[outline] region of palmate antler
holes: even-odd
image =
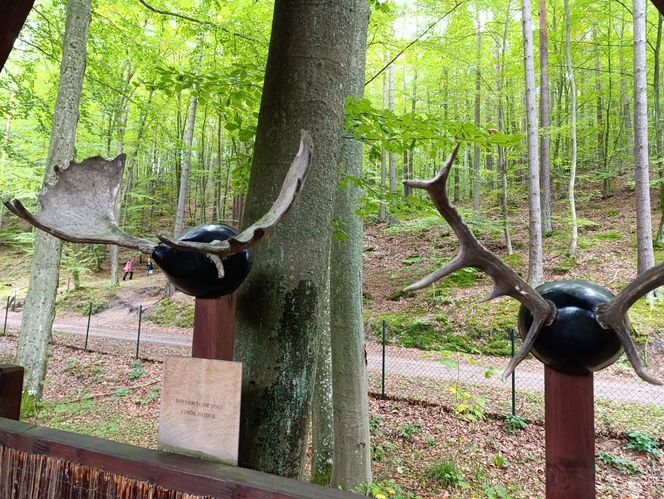
[[[46,186],[38,197],[42,210],[39,214],[31,214],[19,200],[3,199],[3,204],[12,212],[38,228],[45,231],[62,240],[79,243],[113,244],[138,250],[151,255],[158,243],[133,236],[120,229],[114,215],[114,209],[122,178],[125,156],[121,155],[110,161],[97,156],[78,163],[72,162],[67,168],[57,171],[56,181]],[[313,143],[310,133],[302,130],[299,150],[288,171],[277,200],[263,217],[235,237],[228,240],[203,243],[177,241],[158,235],[162,242],[179,250],[209,253],[222,277],[223,273],[221,258],[237,253],[255,244],[270,231],[289,210],[301,189],[310,167],[313,151]]]
[[[457,143],[444,166],[437,176],[428,181],[414,180],[407,180],[403,183],[412,187],[427,190],[435,206],[457,235],[460,246],[460,251],[456,258],[446,265],[405,289],[410,290],[421,289],[463,268],[470,267],[478,268],[488,274],[494,280],[494,289],[483,301],[491,300],[501,296],[511,296],[519,301],[530,310],[533,316],[533,321],[519,351],[511,360],[503,374],[503,379],[507,379],[529,352],[543,326],[548,325],[555,319],[556,306],[542,297],[499,258],[485,247],[477,240],[449,200],[446,187],[448,177],[460,146]]]
[[[533,320],[519,351],[511,360],[503,374],[503,380],[507,379],[532,348],[542,328],[549,325],[555,320],[557,312],[556,307],[551,301],[546,300],[493,253],[487,249],[477,240],[451,203],[447,195],[446,182],[460,145],[457,144],[440,173],[429,181],[408,180],[403,182],[409,186],[426,190],[429,194],[436,208],[452,228],[459,239],[460,251],[456,258],[446,265],[406,288],[408,291],[421,289],[465,267],[475,267],[487,273],[495,283],[493,290],[482,302],[502,296],[510,296],[520,301],[532,314]],[[612,330],[616,333],[627,357],[639,377],[652,384],[662,384],[662,382],[647,372],[640,359],[626,321],[626,312],[639,297],[664,284],[664,264],[660,264],[639,276],[620,293],[607,304],[599,305],[595,313],[598,322],[602,328]]]

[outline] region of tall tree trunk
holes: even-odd
[[[380,191],[382,200],[379,209],[379,220],[382,222],[386,221],[387,215],[387,206],[384,200],[386,192],[387,172],[387,153],[383,147],[381,150],[381,178]],[[383,109],[385,109],[387,104],[388,85],[388,81],[386,72],[383,72],[383,81],[382,104]]]
[[[414,68],[413,71],[412,89],[411,104],[411,111],[414,115],[416,113],[417,99],[417,68]],[[412,179],[414,174],[414,149],[409,150],[408,169],[408,179]],[[412,187],[408,186],[408,195],[412,195]]]
[[[540,174],[542,209],[542,228],[544,234],[551,234],[553,230],[552,224],[551,201],[550,168],[550,108],[549,73],[547,13],[546,8],[546,0],[538,0],[540,55],[540,96],[539,109],[541,133],[540,138]]]
[[[522,9],[525,69],[525,89],[528,153],[528,177],[529,211],[530,220],[529,227],[529,269],[528,280],[530,284],[535,286],[544,282],[543,270],[541,209],[538,154],[538,128],[536,106],[534,65],[533,56],[532,20],[530,2],[526,0],[522,0]]]
[[[36,233],[30,277],[17,351],[16,362],[25,368],[24,389],[36,399],[40,399],[46,372],[47,352],[55,310],[55,300],[59,278],[59,269],[62,247],[61,241],[37,229]],[[79,114],[79,104],[86,64],[86,43],[90,17],[90,0],[69,0],[67,5],[65,30],[59,83],[53,119],[51,136],[44,180],[46,185],[55,181],[55,168],[66,168],[74,157],[76,131]]]
[[[184,216],[189,179],[191,156],[197,105],[197,94],[193,86],[190,101],[187,126],[184,136],[183,145],[183,156],[181,173],[179,187],[179,191],[174,228],[174,237],[178,237],[182,234],[184,225]]]
[[[566,23],[566,40],[565,47],[567,66],[567,72],[570,84],[570,116],[571,120],[570,131],[570,142],[571,150],[570,173],[568,195],[570,209],[571,229],[569,252],[571,258],[576,258],[576,253],[578,237],[578,227],[575,202],[575,190],[577,151],[576,128],[577,124],[576,107],[576,88],[574,76],[574,72],[571,57],[571,26],[569,6],[569,0],[565,0],[564,4]]]
[[[323,328],[323,311],[327,301],[325,294],[331,237],[332,211],[337,182],[337,163],[341,149],[344,106],[357,17],[365,8],[365,0],[340,0],[336,2],[313,2],[302,0],[276,0],[252,166],[244,217],[248,224],[262,216],[274,201],[287,169],[295,154],[301,129],[311,130],[315,147],[312,167],[300,197],[286,219],[256,247],[253,271],[238,292],[235,358],[243,363],[243,390],[239,465],[289,477],[301,477],[305,457],[316,354],[315,338]]]
[[[391,196],[396,194],[397,186],[396,184],[397,180],[396,173],[396,155],[390,152],[388,156],[389,164],[389,190]],[[389,111],[394,112],[395,100],[395,82],[394,65],[390,63],[389,70],[389,93],[388,107]],[[392,226],[397,224],[397,219],[393,210],[388,205],[387,209],[388,213],[388,225]]]
[[[621,101],[622,109],[622,114],[626,139],[627,149],[627,153],[629,156],[633,156],[633,131],[630,108],[630,96],[628,90],[628,85],[625,62],[624,59],[624,44],[625,18],[625,14],[623,9],[621,17],[621,25],[619,50],[621,82],[621,93],[622,97]]]
[[[474,122],[476,127],[479,127],[481,123],[481,33],[481,27],[478,8],[476,14],[476,57],[475,80]],[[480,152],[479,147],[476,143],[473,148],[473,171],[472,194],[472,201],[473,211],[479,215],[480,207],[481,174],[480,169]]]
[[[355,213],[362,194],[358,187],[336,188],[334,208],[334,218],[342,227],[348,238],[334,238],[332,242],[330,263],[331,281],[330,294],[333,383],[334,391],[334,463],[332,477],[332,486],[350,490],[362,484],[372,482],[368,412],[368,396],[363,315],[362,286],[363,222]],[[364,91],[366,40],[369,15],[368,3],[359,2],[351,61],[349,95],[362,98]],[[357,177],[362,176],[362,146],[360,142],[344,137],[339,167],[341,174]]]
[[[634,155],[637,235],[637,266],[639,275],[654,266],[654,254],[652,240],[652,226],[650,204],[648,158],[648,129],[647,106],[646,59],[646,11],[645,0],[633,0],[634,73]]]
[[[660,72],[660,62],[663,16],[659,13],[657,28],[657,36],[655,50],[654,70],[653,72],[654,80],[653,84],[654,88],[654,112],[656,149],[659,179],[660,180],[659,191],[659,205],[661,217],[657,238],[658,243],[664,242],[664,166],[662,163],[664,156],[664,139],[661,119],[660,86],[661,79]]]

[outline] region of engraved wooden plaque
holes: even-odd
[[[241,363],[220,360],[166,356],[164,366],[160,409],[158,443],[159,449],[237,465],[239,436],[241,384],[242,367]]]

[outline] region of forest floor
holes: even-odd
[[[388,327],[386,400],[370,397],[373,466],[377,489],[395,498],[404,490],[422,497],[543,497],[544,436],[541,421],[541,368],[536,360],[527,359],[518,371],[517,384],[530,390],[519,393],[519,414],[528,424],[513,435],[504,432],[505,416],[509,411],[509,395],[498,378],[509,344],[504,332],[513,326],[518,305],[507,299],[481,305],[474,302],[489,291],[491,281],[473,270],[448,278],[431,289],[414,294],[402,293],[403,285],[413,282],[455,255],[458,246],[449,228],[436,216],[403,222],[399,226],[367,225],[365,247],[365,306],[369,368],[380,366],[380,350],[376,341],[383,319]],[[139,360],[134,359],[139,307],[148,315],[159,306],[165,281],[161,274],[147,276],[139,268],[132,279],[109,291],[107,273],[84,276],[85,292],[71,301],[71,293],[61,293],[56,322],[66,332],[55,335],[43,402],[27,417],[36,423],[155,448],[163,355],[188,355],[191,329],[142,321]],[[664,497],[664,458],[628,450],[627,429],[646,432],[655,443],[664,443],[664,404],[633,404],[649,400],[658,388],[634,384],[634,374],[623,360],[601,374],[612,383],[603,398],[622,401],[609,406],[604,400],[597,403],[598,497]],[[565,224],[558,220],[554,235],[545,239],[546,280],[586,278],[617,291],[634,276],[635,262],[631,192],[605,200],[593,199],[581,203],[582,228],[577,260],[567,258]],[[640,303],[629,313],[653,371],[664,378],[663,304],[652,310]],[[506,256],[500,232],[487,217],[469,224],[485,244],[523,275],[527,258],[526,224],[514,225],[514,255]],[[0,245],[0,295],[23,297],[30,263],[16,248]],[[0,339],[0,362],[13,360],[20,312],[9,314],[10,335]],[[476,421],[458,410],[460,393],[452,394],[446,386],[454,380],[466,382],[461,394],[470,405],[483,398]],[[90,352],[82,350],[88,300],[105,304],[91,316]],[[176,292],[173,301],[191,309],[194,300]],[[370,373],[371,393],[380,393],[380,381],[375,370]],[[522,208],[512,206],[512,221],[528,219]],[[664,250],[656,250],[657,262],[664,260]],[[454,360],[457,367],[450,368],[447,361]],[[453,352],[455,346],[466,353]]]

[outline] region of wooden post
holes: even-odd
[[[23,381],[24,371],[23,367],[14,365],[0,365],[0,417],[16,420],[18,421],[20,417],[21,401],[23,385]]]
[[[593,378],[592,374],[577,376],[564,374],[545,366],[545,425],[546,457],[546,499],[587,499],[595,497],[595,448]]]
[[[194,327],[192,345],[192,357],[199,358],[226,360],[232,361],[236,307],[236,292],[214,299],[195,298]]]

